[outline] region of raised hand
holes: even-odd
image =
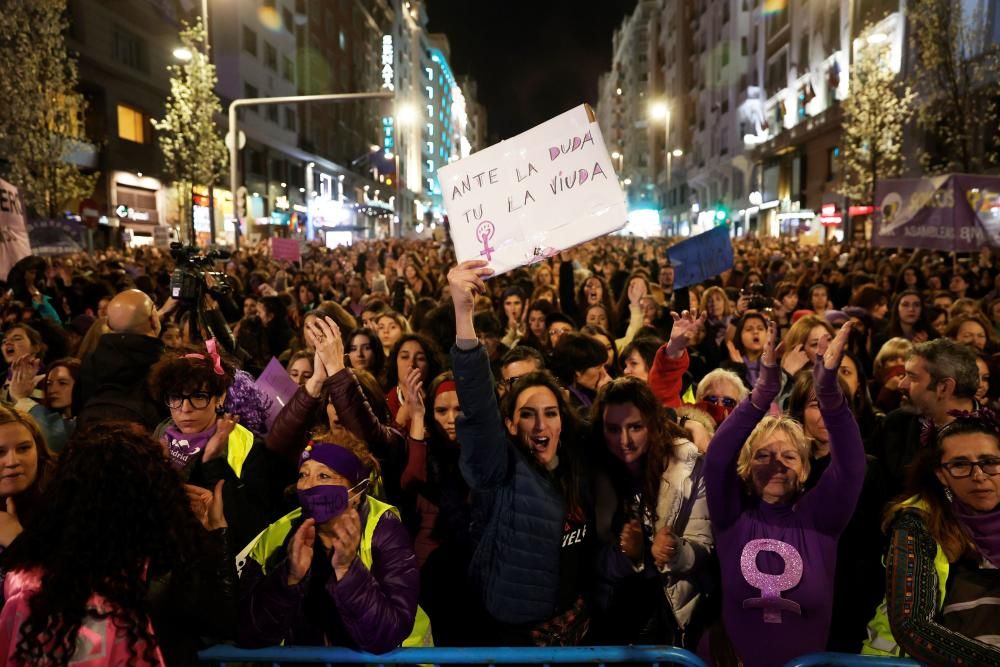
[[[823,366],[828,370],[839,369],[840,365],[845,354],[848,341],[853,325],[853,321],[847,321],[841,328],[833,339],[829,344],[823,356]]]
[[[38,379],[36,375],[38,368],[38,360],[32,355],[24,355],[13,362],[11,381],[9,385],[10,396],[16,400],[30,397],[36,386]]]
[[[327,376],[332,376],[345,368],[344,355],[344,343],[339,327],[332,318],[328,317],[321,318],[317,317],[306,326],[311,327],[313,337],[316,343],[316,351],[325,368]]]
[[[641,299],[647,294],[647,287],[645,281],[640,279],[633,279],[628,286],[627,290],[630,306],[639,306]]]
[[[781,359],[781,366],[789,375],[793,376],[810,362],[809,355],[805,351],[804,344],[801,344],[792,349],[785,351]]]
[[[312,563],[316,533],[315,519],[309,518],[304,521],[293,536],[288,551],[289,573],[287,579],[287,586],[296,586],[303,580],[308,573]]]
[[[408,372],[403,382],[403,393],[404,401],[409,410],[411,419],[423,420],[425,415],[424,393],[422,386],[422,373],[419,367],[413,367]]]
[[[472,321],[476,296],[487,293],[487,289],[483,279],[493,274],[493,269],[488,267],[485,260],[468,260],[452,268],[448,274],[448,282],[456,317],[456,333],[459,338],[473,339],[477,337]]]
[[[685,349],[696,336],[698,332],[704,325],[707,316],[704,311],[699,317],[696,310],[684,311],[680,316],[675,312],[671,312],[673,322],[667,352],[670,357],[680,357]]]

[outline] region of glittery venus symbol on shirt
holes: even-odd
[[[489,245],[489,241],[494,235],[495,231],[495,227],[491,221],[484,221],[477,226],[476,233],[476,237],[483,245],[483,249],[480,253],[481,256],[485,256],[487,261],[491,261],[493,252],[496,250]]]
[[[752,586],[761,590],[761,598],[749,598],[743,601],[743,609],[763,609],[763,619],[765,623],[782,623],[781,612],[786,611],[801,615],[801,607],[796,602],[782,598],[781,593],[797,586],[801,580],[803,568],[803,562],[800,554],[792,545],[778,540],[768,539],[751,540],[745,545],[741,557],[741,571],[746,581]],[[781,557],[784,563],[784,572],[778,576],[759,571],[756,564],[756,556],[763,551],[772,552]]]

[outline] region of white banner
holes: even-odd
[[[587,105],[581,105],[514,137],[439,169],[438,174],[458,261],[485,258],[497,274],[550,257],[565,249],[621,229],[627,222],[627,205],[592,109]]]
[[[6,280],[10,270],[17,261],[32,254],[21,200],[16,187],[0,178],[0,279]]]

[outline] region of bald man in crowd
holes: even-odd
[[[163,355],[164,345],[158,338],[161,327],[159,315],[152,299],[140,290],[131,289],[122,292],[114,297],[108,306],[107,324],[110,332],[101,336],[95,351],[83,359],[79,378],[74,388],[74,411],[80,423],[104,419],[126,420],[141,424],[152,430],[169,414],[165,406],[159,404],[150,397],[147,386],[147,378],[150,367]]]

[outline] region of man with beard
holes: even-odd
[[[904,396],[904,406],[887,415],[877,436],[872,439],[872,453],[882,461],[887,475],[886,485],[889,498],[902,491],[909,463],[927,440],[920,437],[924,428],[939,429],[954,420],[953,411],[970,411],[976,408],[975,395],[978,388],[979,378],[975,355],[969,347],[944,338],[917,344],[905,364],[906,374],[899,387]]]

